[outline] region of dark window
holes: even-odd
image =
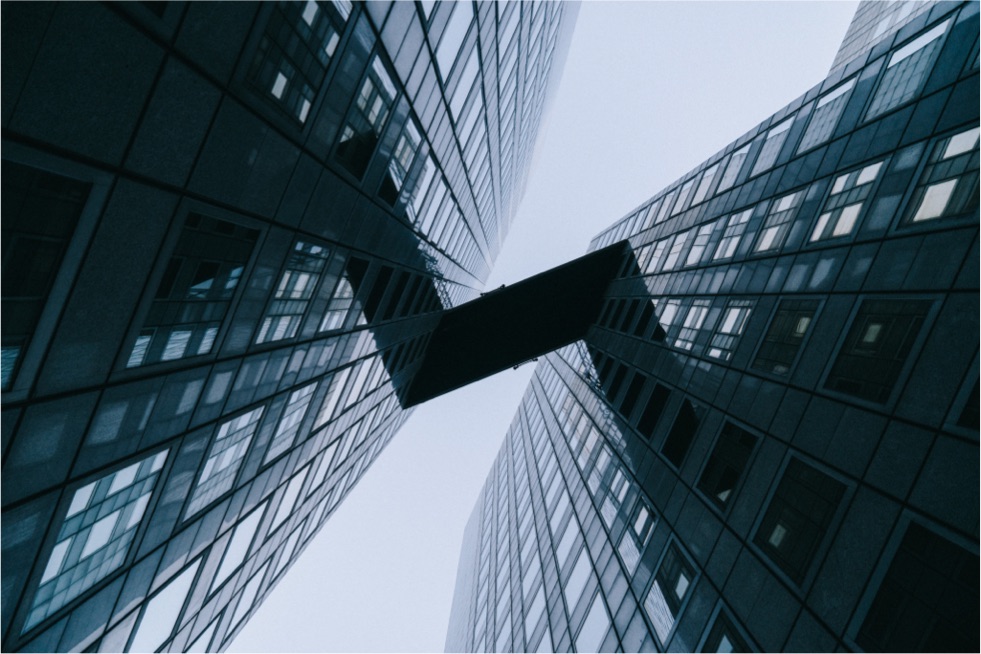
[[[725,509],[735,490],[749,459],[757,440],[754,435],[730,423],[725,423],[718,440],[698,483],[698,487],[719,509]]]
[[[3,160],[2,167],[2,332],[2,365],[0,369],[0,386],[6,390],[12,380],[16,367],[36,328],[49,293],[90,190],[91,185]]]
[[[654,430],[668,400],[670,395],[670,390],[666,387],[656,383],[653,389],[638,423],[638,431],[648,439],[652,438]]]
[[[398,276],[392,293],[382,313],[382,319],[386,320],[390,319],[395,315],[395,311],[404,295],[411,274],[407,272],[401,272]]]
[[[690,593],[695,576],[695,570],[674,544],[671,542],[656,574],[654,582],[644,601],[644,607],[662,644],[666,643],[673,629],[682,605]]]
[[[643,300],[643,308],[637,324],[633,332],[634,336],[642,337],[646,331],[651,320],[654,316],[654,307],[652,302],[647,300]]]
[[[614,326],[615,329],[619,331],[626,332],[630,327],[638,309],[640,301],[630,301],[627,305],[627,309],[620,324]]]
[[[843,484],[797,459],[791,459],[781,479],[755,537],[754,541],[775,564],[797,583],[802,581],[844,494],[845,488]]]
[[[634,373],[633,379],[629,385],[620,406],[620,413],[627,419],[628,419],[637,402],[641,391],[646,380],[646,376],[640,373]]]
[[[748,646],[724,611],[720,611],[712,627],[708,637],[701,651],[722,653],[735,652],[749,652],[757,650]]]
[[[368,321],[372,323],[376,319],[380,305],[386,291],[393,272],[393,268],[386,266],[382,266],[377,275],[365,303],[364,313]]]
[[[615,329],[620,320],[620,316],[625,306],[625,300],[616,300],[609,314],[607,325]]]
[[[962,548],[914,522],[910,523],[856,638],[857,643],[866,651],[875,652],[909,651],[972,652],[978,649],[979,582],[979,559],[977,555]]]
[[[613,373],[611,381],[608,388],[607,397],[611,403],[615,397],[625,379],[626,374],[628,370],[626,366],[620,364]]]
[[[688,399],[684,399],[674,423],[661,449],[661,453],[677,467],[680,467],[690,447],[699,426],[704,409],[695,405]]]
[[[973,388],[967,399],[963,409],[956,423],[962,427],[971,428],[977,430],[979,429],[979,384],[976,380]]]
[[[883,403],[887,401],[925,319],[931,303],[927,301],[905,300],[865,300],[856,316],[825,384],[826,388],[875,402]]]
[[[774,374],[786,375],[790,370],[811,324],[818,307],[818,300],[785,300],[780,303],[761,346],[753,363],[753,368]]]
[[[134,344],[126,365],[130,367],[206,354],[211,350],[258,237],[259,231],[199,214],[189,214],[141,331]]]
[[[337,47],[346,17],[341,14],[334,3],[309,0],[305,2],[284,2],[275,4],[248,73],[248,81],[266,97],[271,99],[295,120],[302,124],[306,121],[313,102],[323,82],[330,59]]]

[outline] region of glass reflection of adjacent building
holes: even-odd
[[[577,6],[557,3],[307,2],[260,3],[23,4],[4,8],[3,293],[3,650],[214,650],[223,649],[406,420],[400,395],[418,363],[439,310],[476,296],[500,247],[520,196],[538,128],[574,23]]]
[[[605,308],[584,339],[541,360],[472,514],[464,540],[446,650],[452,651],[975,651],[978,646],[978,3],[866,3],[861,4],[835,68],[825,80],[596,237],[591,251],[628,238],[633,250],[607,292]]]

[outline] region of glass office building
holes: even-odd
[[[18,3],[3,7],[3,335],[2,606],[3,650],[218,650],[225,647],[405,421],[402,398],[440,311],[478,295],[522,194],[539,124],[558,75],[577,12],[575,4],[306,1],[276,3]]]
[[[912,5],[862,4],[849,35],[886,21],[879,34],[845,42],[852,53],[821,82],[601,233],[592,251],[627,238],[631,246],[599,317],[583,339],[548,355],[539,364],[466,528],[446,646],[447,651],[976,651],[978,644],[978,332],[979,5],[971,2]]]

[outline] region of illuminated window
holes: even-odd
[[[939,141],[935,144],[911,199],[905,220],[906,225],[966,213],[978,207],[979,128],[975,127]]]
[[[124,563],[168,453],[163,451],[85,485],[75,491],[66,515],[60,527],[55,544],[49,556],[24,627],[26,631],[63,607]]]
[[[849,235],[853,232],[862,209],[871,194],[873,184],[884,163],[880,161],[857,170],[837,176],[832,185],[831,193],[827,200],[810,237],[810,242]]]
[[[714,260],[724,259],[732,257],[735,253],[739,245],[741,239],[746,229],[749,219],[752,214],[753,209],[747,209],[743,211],[732,215],[727,220],[723,235],[717,247],[713,256]]]
[[[763,225],[755,247],[755,252],[764,252],[778,250],[783,244],[789,232],[796,211],[804,194],[802,190],[772,201]]]
[[[742,333],[748,320],[750,314],[752,303],[748,301],[729,301],[723,313],[719,325],[711,338],[707,352],[708,356],[726,361],[730,359],[734,350],[739,337]]]

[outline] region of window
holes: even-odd
[[[0,387],[8,389],[17,366],[35,330],[69,242],[89,195],[91,185],[4,160],[2,164],[2,239],[3,243],[2,274],[2,343],[0,363]]]
[[[249,82],[266,97],[271,99],[292,118],[302,124],[306,122],[313,102],[323,83],[328,65],[338,45],[346,17],[333,3],[307,1],[276,3],[273,9],[247,76]]]
[[[885,403],[889,397],[922,326],[931,305],[931,301],[903,300],[864,300],[854,320],[825,385],[829,389],[874,402]]]
[[[262,463],[267,463],[289,449],[293,444],[318,383],[314,382],[291,393]]]
[[[768,169],[773,166],[786,139],[793,121],[793,116],[783,121],[777,125],[769,129],[750,176],[754,176]]]
[[[763,252],[777,250],[782,246],[788,234],[796,210],[803,196],[803,192],[799,191],[772,201],[767,215],[765,219],[755,248],[755,252]]]
[[[712,258],[716,260],[730,258],[735,254],[745,230],[753,209],[748,209],[732,215],[727,219],[725,228],[721,239]]]
[[[678,191],[675,189],[661,198],[657,217],[654,224],[660,223],[669,216],[669,212],[674,203]]]
[[[695,579],[695,570],[679,550],[676,544],[672,542],[669,545],[656,574],[654,582],[644,601],[644,608],[654,627],[655,631],[663,646],[667,644],[667,640],[671,633],[684,603],[691,591],[692,584]]]
[[[221,563],[210,585],[209,594],[219,587],[230,575],[238,569],[245,560],[263,516],[265,508],[268,502],[264,502],[236,525],[225,549]]]
[[[721,321],[710,341],[707,355],[727,362],[731,357],[737,342],[744,329],[751,311],[752,301],[730,301],[724,310]]]
[[[269,528],[270,533],[276,529],[291,515],[300,495],[300,491],[311,469],[311,465],[307,465],[302,471],[294,475],[290,480],[284,492],[279,505]]]
[[[819,304],[818,300],[783,300],[779,305],[754,361],[752,367],[775,375],[786,375],[790,371],[810,326]]]
[[[85,485],[75,491],[43,573],[24,627],[25,632],[63,607],[124,563],[168,453],[163,451]]]
[[[972,651],[978,647],[977,623],[979,588],[979,560],[978,556],[915,522],[910,522],[856,637],[856,642],[867,652],[884,652],[905,650],[920,651]]]
[[[672,215],[676,214],[683,209],[693,189],[697,179],[692,178],[680,188],[677,202],[672,211]]]
[[[710,238],[715,228],[715,222],[699,227],[693,243],[685,261],[685,266],[696,265],[701,259]]]
[[[941,140],[935,144],[911,199],[905,220],[909,224],[965,213],[978,207],[979,129],[976,127]]]
[[[748,154],[750,148],[750,144],[748,144],[736,151],[731,155],[719,184],[717,191],[720,192],[730,188],[735,182]]]
[[[354,304],[355,291],[346,275],[342,275],[338,280],[331,297],[326,311],[322,319],[319,331],[328,331],[343,328],[350,310]]]
[[[147,317],[128,358],[126,368],[206,354],[212,351],[220,326],[229,309],[236,289],[251,255],[259,234],[257,230],[245,228],[226,221],[192,213],[188,215],[177,244],[160,281]]]
[[[688,310],[681,328],[677,337],[674,341],[674,345],[679,348],[685,350],[691,350],[704,321],[707,315],[710,304],[709,300],[696,300]]]
[[[654,430],[669,398],[670,394],[670,390],[666,387],[659,384],[655,384],[644,410],[638,422],[637,428],[639,432],[649,440],[653,436]]]
[[[670,431],[661,448],[661,452],[675,467],[680,468],[697,432],[704,411],[703,407],[697,407],[688,398],[684,399]]]
[[[153,652],[160,648],[170,636],[176,626],[192,587],[201,559],[198,558],[177,576],[166,584],[146,605],[141,619],[127,651],[138,652]]]
[[[655,340],[663,340],[667,331],[671,326],[676,318],[681,306],[680,300],[676,299],[671,299],[663,302],[658,320],[659,324],[654,335]]]
[[[757,531],[754,541],[767,556],[797,584],[802,582],[832,520],[845,491],[843,484],[797,459],[792,458],[786,468]]]
[[[750,647],[737,630],[733,622],[724,610],[720,610],[718,613],[704,644],[698,651],[722,653],[760,651],[755,647]]]
[[[230,624],[233,625],[226,631],[230,634],[245,617],[256,605],[256,601],[261,585],[261,583],[269,566],[268,560],[251,578],[239,596],[239,600]]]
[[[604,604],[601,593],[597,593],[594,598],[575,640],[576,652],[599,652],[611,624],[610,619]]]
[[[396,88],[392,82],[380,58],[376,54],[372,60],[343,130],[336,152],[336,159],[349,171],[358,178],[362,177],[375,150],[384,125],[397,94]]]
[[[693,206],[703,201],[706,197],[714,179],[720,168],[721,163],[718,163],[707,169],[706,169],[698,186],[692,201],[692,206]]]
[[[415,159],[416,153],[420,150],[422,139],[418,129],[410,119],[405,126],[394,149],[393,155],[388,167],[388,173],[383,179],[379,194],[381,198],[391,205],[395,205],[401,190]]]
[[[901,48],[892,53],[885,71],[882,76],[866,116],[867,121],[914,98],[919,92],[930,71],[935,53],[939,51],[941,40],[950,20],[940,24]]]
[[[461,2],[442,6],[446,7],[453,6],[453,13],[441,36],[439,43],[436,49],[436,56],[438,67],[444,81],[448,80],[449,74],[459,51],[468,32],[473,19],[473,8],[470,2]]]
[[[592,566],[587,551],[584,547],[580,552],[571,573],[563,585],[566,601],[570,611],[574,611],[591,577],[591,572]]]
[[[694,233],[696,229],[692,229],[676,235],[665,260],[662,271],[667,271],[673,269],[680,260],[682,252],[688,240]]]
[[[810,242],[849,235],[853,232],[864,204],[871,194],[873,185],[883,165],[881,161],[838,176],[833,181],[831,192],[810,237]]]
[[[669,238],[665,238],[654,244],[651,254],[644,268],[644,274],[652,274],[657,268],[658,263],[666,248]]]
[[[264,407],[260,407],[223,423],[219,428],[204,465],[193,490],[186,514],[189,517],[212,502],[232,487],[263,413]]]
[[[843,112],[851,90],[856,82],[854,77],[822,96],[818,101],[813,111],[807,128],[798,147],[798,154],[828,140],[831,136]]]
[[[721,510],[725,510],[746,467],[757,440],[754,435],[730,423],[726,422],[698,482],[698,488]]]
[[[277,284],[273,299],[261,324],[256,340],[257,344],[291,338],[296,335],[329,257],[329,250],[325,247],[297,241],[288,259],[286,266]]]

